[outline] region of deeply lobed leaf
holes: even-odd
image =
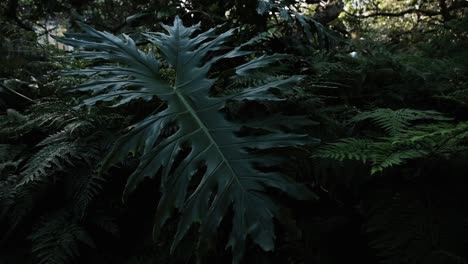
[[[95,67],[70,74],[101,74],[103,78],[78,86],[76,90],[89,90],[99,94],[83,102],[90,105],[100,101],[113,101],[115,106],[140,98],[147,100],[155,96],[167,103],[167,109],[154,113],[131,127],[125,135],[118,139],[102,167],[106,169],[114,164],[127,158],[129,153],[140,155],[140,162],[135,172],[129,177],[124,194],[125,199],[145,177],[153,177],[159,170],[161,174],[162,197],[157,208],[155,228],[155,236],[175,211],[180,212],[180,219],[172,250],[180,242],[192,225],[198,223],[201,239],[212,237],[230,208],[234,211],[232,231],[227,246],[233,251],[233,262],[240,262],[248,236],[262,248],[268,251],[274,248],[274,231],[273,218],[279,218],[279,207],[267,194],[269,188],[278,189],[298,199],[309,199],[315,197],[309,190],[276,172],[263,172],[258,170],[255,164],[266,166],[275,165],[278,158],[251,151],[319,142],[309,136],[282,132],[274,122],[259,122],[255,126],[269,132],[261,135],[239,136],[239,132],[244,124],[228,120],[221,111],[229,101],[255,100],[283,100],[271,93],[271,89],[285,90],[301,80],[301,76],[294,76],[265,83],[257,87],[250,87],[225,97],[211,97],[210,92],[215,80],[208,78],[209,69],[219,60],[243,56],[250,53],[236,48],[226,51],[225,44],[233,34],[233,29],[217,35],[214,28],[199,34],[200,24],[186,28],[178,17],[172,26],[162,25],[169,33],[149,33],[143,34],[157,47],[158,53],[175,72],[175,80],[172,86],[158,74],[162,64],[152,52],[145,53],[139,50],[129,37],[119,38],[109,33],[97,31],[86,25],[81,25],[85,33],[72,35],[59,39],[66,44],[86,49],[78,53],[79,57],[90,59],[104,59],[120,66]],[[250,71],[267,66],[284,56],[275,54],[261,56],[238,67],[233,71],[240,75],[248,75]],[[188,191],[192,180],[196,173],[203,173],[194,191]],[[294,116],[285,126],[297,127],[301,119]],[[178,128],[171,134],[167,135],[163,131],[170,126]],[[278,121],[285,120],[284,116],[278,115]],[[187,153],[181,158],[180,154],[184,149]]]

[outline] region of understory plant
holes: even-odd
[[[384,132],[377,131],[367,131],[362,138],[354,137],[342,139],[337,142],[327,144],[315,150],[314,158],[328,158],[340,161],[347,160],[355,160],[371,164],[371,174],[384,171],[384,169],[404,164],[406,161],[418,159],[450,159],[463,154],[467,149],[466,141],[468,137],[466,121],[455,123],[450,119],[435,111],[426,111],[410,109],[403,109],[395,110],[378,108],[373,110],[359,113],[350,120],[350,124],[362,123],[369,120]]]
[[[142,33],[151,44],[146,52],[140,50],[132,39],[124,34],[122,39],[106,32],[100,32],[84,24],[79,24],[84,32],[67,34],[65,38],[57,38],[62,42],[78,49],[76,57],[95,61],[92,67],[67,73],[74,75],[88,76],[90,80],[76,87],[72,91],[92,92],[93,96],[83,101],[83,105],[103,104],[117,107],[135,100],[145,101],[160,100],[160,106],[140,121],[130,126],[116,142],[102,165],[103,172],[132,155],[139,157],[139,163],[135,171],[129,176],[123,195],[124,201],[146,177],[159,177],[161,197],[155,214],[154,237],[158,236],[168,219],[177,213],[178,227],[171,248],[172,252],[195,224],[198,231],[200,246],[214,237],[222,221],[227,215],[232,216],[232,227],[226,246],[231,249],[234,263],[241,261],[247,238],[267,252],[273,250],[275,242],[274,218],[284,222],[278,203],[270,194],[273,188],[298,199],[310,199],[316,197],[307,188],[280,174],[274,167],[286,158],[276,155],[274,149],[319,142],[305,134],[294,133],[294,128],[308,123],[307,118],[276,113],[260,118],[253,113],[252,118],[239,120],[228,114],[232,105],[247,105],[252,102],[263,103],[277,103],[282,101],[281,92],[289,89],[301,80],[301,76],[272,76],[257,86],[235,88],[226,95],[216,96],[213,91],[214,86],[252,75],[286,57],[279,54],[255,54],[243,50],[244,45],[234,48],[228,48],[224,45],[235,35],[235,28],[217,35],[219,27],[200,32],[200,24],[186,27],[177,16],[172,26],[163,25],[167,33]],[[210,71],[214,64],[229,63],[235,65],[223,71],[223,81]]]

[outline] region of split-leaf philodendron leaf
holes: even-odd
[[[208,78],[210,67],[218,61],[250,54],[239,47],[226,51],[225,43],[233,35],[234,29],[217,35],[214,28],[198,34],[199,24],[186,28],[180,19],[176,17],[173,26],[163,25],[168,33],[144,33],[145,37],[155,45],[160,56],[175,72],[175,80],[167,81],[160,75],[161,62],[153,52],[146,53],[138,49],[134,41],[124,34],[123,39],[106,32],[100,32],[84,24],[80,24],[85,33],[67,34],[65,38],[58,38],[61,42],[79,48],[78,57],[91,60],[98,59],[118,64],[90,68],[77,71],[71,74],[100,76],[73,89],[92,92],[95,97],[85,100],[83,104],[92,105],[99,101],[113,101],[115,107],[135,99],[147,100],[156,97],[168,104],[164,110],[153,113],[131,127],[128,132],[118,139],[103,165],[104,169],[127,158],[129,153],[141,155],[137,170],[129,177],[124,194],[125,199],[145,177],[152,177],[160,171],[162,196],[157,209],[154,231],[156,236],[174,211],[180,213],[180,219],[172,247],[174,249],[194,223],[199,224],[200,239],[211,237],[217,230],[223,218],[231,207],[233,212],[232,228],[227,246],[232,248],[233,262],[238,263],[242,257],[247,237],[266,251],[273,250],[275,237],[273,218],[279,218],[279,206],[266,194],[269,188],[278,189],[298,199],[307,199],[316,197],[303,186],[275,172],[259,171],[254,164],[269,166],[276,164],[278,159],[269,154],[252,153],[252,149],[263,150],[274,147],[284,147],[318,142],[306,135],[287,133],[274,128],[279,125],[274,122],[258,122],[257,127],[264,123],[263,129],[272,132],[267,134],[242,136],[237,133],[244,124],[226,119],[222,111],[228,101],[257,100],[283,100],[271,93],[271,89],[283,90],[291,87],[301,80],[300,75],[264,83],[258,87],[247,87],[239,92],[223,97],[212,97],[209,92],[216,80]],[[258,57],[252,61],[237,67],[233,72],[243,75],[272,63],[285,56],[276,54]],[[283,115],[277,115],[278,122],[287,120],[286,126],[296,126],[308,120],[295,117],[289,119]],[[196,172],[202,173],[201,179],[194,190],[189,192],[189,183]],[[176,124],[177,130],[168,136],[162,134],[166,127]],[[188,154],[180,156],[182,149],[188,149]]]

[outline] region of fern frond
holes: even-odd
[[[437,140],[437,138],[451,138],[456,140],[462,142],[468,138],[468,122],[460,122],[456,124],[441,123],[422,125],[416,126],[412,129],[403,134],[400,135],[394,139],[394,144],[416,144],[428,140]]]
[[[339,142],[327,144],[317,149],[312,156],[316,158],[329,158],[341,161],[346,160],[356,160],[365,163],[369,161],[371,164],[371,175],[384,170],[384,169],[402,164],[408,160],[420,158],[427,156],[428,152],[417,149],[413,149],[399,148],[387,141],[375,141],[364,139],[349,138],[340,140]]]
[[[445,123],[439,123],[416,126],[404,133],[392,138],[391,142],[395,145],[417,148],[422,149],[434,156],[444,156],[447,158],[464,151],[468,151],[468,122],[460,122],[455,124]]]
[[[99,152],[96,146],[92,144],[87,144],[80,141],[75,141],[71,142],[61,142],[53,144],[50,144],[44,147],[36,153],[28,160],[21,173],[22,180],[21,180],[20,184],[25,184],[36,181],[45,181],[49,176],[55,172],[63,171],[68,167],[72,167],[76,166],[76,162],[83,161],[87,163],[90,163],[99,157]]]
[[[94,170],[84,169],[85,170],[80,170],[74,178],[77,183],[74,189],[73,201],[75,210],[76,210],[78,215],[83,218],[86,214],[89,206],[96,196],[102,191],[103,185],[106,180],[101,176],[103,175],[98,173]]]
[[[54,143],[65,141],[70,141],[76,139],[83,131],[88,132],[93,130],[94,126],[90,121],[86,120],[78,120],[72,122],[68,124],[61,130],[55,133],[50,135],[39,143],[38,142],[38,146],[43,146],[48,145]]]
[[[372,163],[371,174],[376,174],[374,173],[380,172],[387,168],[403,164],[407,160],[421,158],[427,156],[428,153],[426,151],[414,149],[395,149],[392,145],[387,143],[373,145],[375,146],[374,150],[372,151],[371,158]]]
[[[64,129],[65,126],[71,123],[77,123],[87,121],[77,112],[69,109],[69,105],[65,102],[54,99],[42,99],[45,101],[40,101],[33,105],[31,107],[27,112],[23,114],[15,113],[15,111],[10,111],[6,117],[0,117],[0,136],[7,138],[19,138],[22,136],[31,132],[41,132],[52,133],[59,130]]]
[[[452,119],[444,117],[441,113],[434,111],[426,111],[410,109],[402,109],[396,110],[379,108],[374,110],[363,112],[357,115],[351,119],[351,122],[359,122],[370,119],[374,123],[381,128],[382,128],[389,134],[387,135],[393,136],[407,131],[412,121],[421,120],[427,120],[446,121]]]
[[[373,146],[374,142],[366,139],[349,138],[347,139],[343,139],[338,142],[334,143],[330,143],[323,146],[317,149],[314,153],[313,157],[320,158],[329,158],[337,160],[342,161],[346,159],[352,160],[356,160],[365,162],[371,158],[372,154]]]
[[[22,221],[31,211],[35,204],[35,193],[36,189],[23,185],[18,185],[21,180],[20,176],[14,175],[9,175],[6,179],[0,182],[0,220],[6,219],[6,223],[8,224],[7,233],[12,233],[15,229]]]
[[[32,242],[32,252],[36,257],[39,264],[62,264],[75,263],[80,254],[79,251],[80,243],[91,247],[95,247],[93,240],[84,228],[67,212],[63,212],[61,211],[44,218],[29,237]]]
[[[70,108],[67,103],[56,98],[44,98],[41,100],[34,104],[28,112],[27,121],[21,126],[17,129],[28,131],[39,128],[49,128],[58,129],[64,127],[65,125],[78,119],[78,113]]]

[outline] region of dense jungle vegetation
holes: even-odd
[[[159,0],[5,0],[0,2],[0,264],[123,263],[295,263],[339,264],[346,263],[445,264],[468,263],[468,1],[464,0]]]

